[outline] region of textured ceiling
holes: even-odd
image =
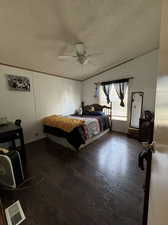
[[[145,53],[158,47],[159,39],[160,15],[160,0],[43,0],[0,0],[0,62],[3,63],[40,71],[53,74],[71,78],[79,80],[83,80],[104,69],[111,65],[113,65]],[[58,55],[74,54],[74,43],[78,41],[83,41],[87,48],[88,53],[101,52],[102,54],[91,57],[91,62],[83,66],[73,60],[62,60],[58,59]]]

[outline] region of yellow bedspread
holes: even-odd
[[[82,125],[86,121],[71,118],[65,117],[63,116],[54,115],[46,117],[43,120],[43,124],[49,126],[58,128],[63,130],[67,132],[71,132],[72,130],[78,126]]]

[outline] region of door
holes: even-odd
[[[160,43],[160,47],[159,51],[160,57],[159,74],[157,80],[156,98],[155,119],[155,130],[154,134],[155,148],[155,153],[153,154],[151,176],[151,180],[149,202],[148,225],[168,225],[168,0],[161,0],[161,22]]]

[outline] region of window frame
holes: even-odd
[[[126,116],[113,115],[113,102],[110,102],[108,105],[107,103],[104,105],[110,106],[111,103],[112,106],[112,120],[114,120],[128,122],[128,120],[129,114],[128,116],[129,112],[128,108],[129,102],[128,104],[129,96],[129,86],[128,84],[127,91],[127,103]],[[99,97],[98,95],[99,104],[102,104],[101,99],[101,91],[99,88]],[[102,88],[102,86],[98,87],[101,88]],[[104,95],[103,89],[102,92]]]

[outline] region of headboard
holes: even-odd
[[[82,103],[82,108],[83,112],[90,111],[93,107],[94,109],[94,111],[101,111],[105,113],[105,115],[108,115],[109,119],[112,120],[112,103],[110,103],[110,106],[96,104],[86,105],[85,107],[83,101]]]

